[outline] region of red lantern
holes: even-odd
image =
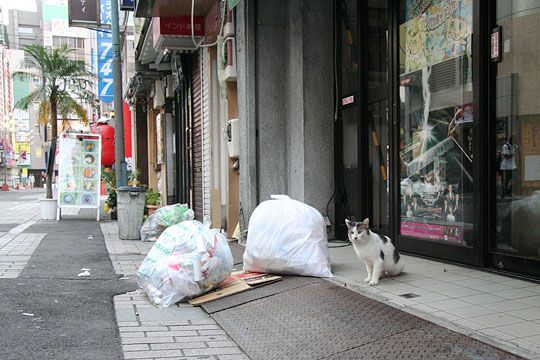
[[[97,123],[92,129],[92,133],[101,134],[102,148],[101,161],[103,166],[109,167],[113,165],[115,161],[114,131],[115,132],[113,127],[105,123]]]

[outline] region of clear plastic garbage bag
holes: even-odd
[[[140,266],[137,275],[139,285],[147,294],[151,302],[158,307],[167,307],[178,302],[200,295],[216,287],[230,276],[233,266],[233,258],[226,238],[216,229],[212,229],[196,220],[188,220],[167,228],[158,239]]]
[[[140,231],[142,241],[156,241],[163,231],[167,228],[183,221],[194,219],[194,212],[189,208],[187,204],[174,204],[157,209],[153,214],[149,216],[143,224]]]
[[[248,229],[246,248],[243,256],[244,270],[248,271],[281,274],[290,274],[320,277],[332,277],[325,222],[321,214],[315,209],[301,202],[291,199],[285,195],[272,195],[272,200],[265,201],[258,205],[251,216]]]

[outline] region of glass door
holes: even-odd
[[[400,236],[399,247],[404,250],[424,255],[468,263],[478,263],[478,256],[474,253],[473,220],[473,128],[478,120],[474,118],[472,65],[473,9],[473,0],[448,1],[444,0],[419,1],[401,0],[399,5],[398,54],[399,87],[397,92],[399,113],[399,147],[397,156],[399,163],[399,180],[396,184],[400,202],[399,211],[398,232]]]
[[[389,179],[390,145],[389,137],[390,131],[388,107],[389,101],[389,67],[388,54],[389,16],[387,0],[371,0],[364,2],[353,0],[339,0],[337,5],[339,57],[338,77],[340,101],[339,121],[337,125],[336,150],[340,162],[336,169],[336,209],[337,237],[346,237],[344,221],[345,217],[353,217],[359,221],[368,216],[372,227],[390,234],[390,183]]]
[[[338,75],[339,111],[339,120],[336,127],[336,154],[339,162],[336,167],[336,236],[340,238],[346,238],[346,229],[344,221],[346,217],[359,218],[364,211],[360,199],[360,188],[359,183],[361,167],[360,160],[359,122],[361,105],[360,86],[360,68],[359,23],[358,18],[360,13],[359,2],[355,0],[337,0],[336,7],[337,44],[339,51]]]
[[[367,89],[366,98],[367,111],[364,115],[362,130],[369,131],[366,163],[368,170],[366,174],[367,190],[364,199],[368,199],[368,214],[370,218],[370,226],[390,235],[390,186],[389,175],[391,151],[389,137],[391,129],[389,121],[389,42],[389,11],[386,0],[368,0],[366,12],[368,16],[366,20],[367,30],[364,38],[367,45],[367,73],[365,85]]]
[[[493,108],[495,115],[490,123],[492,169],[491,174],[494,191],[490,194],[495,213],[492,217],[490,243],[490,265],[504,271],[510,271],[540,277],[540,100],[540,33],[537,28],[540,21],[540,3],[536,1],[504,1],[500,0],[492,3],[496,6],[495,26],[500,26],[502,34],[501,60],[495,66],[495,92]]]

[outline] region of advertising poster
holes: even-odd
[[[15,142],[14,147],[15,156],[17,161],[17,164],[21,166],[27,166],[31,164],[30,153],[30,143],[28,142]]]
[[[472,22],[472,0],[407,0],[406,13],[406,22],[400,26],[400,35],[405,46],[405,73],[412,72],[437,63],[469,53],[471,48]]]
[[[472,0],[406,0],[404,21],[400,26],[400,46],[402,50],[400,88],[402,124],[400,156],[401,234],[405,236],[440,241],[469,247],[472,234],[473,182],[472,170],[473,160],[472,144],[473,140],[474,106],[472,102],[471,49],[472,25]],[[464,74],[462,78],[449,82],[445,79],[457,72]],[[461,57],[464,61],[456,61]]]
[[[100,156],[101,151],[100,146],[100,136],[91,134],[73,134],[67,133],[62,135],[60,142],[59,160],[58,201],[60,207],[71,207],[90,208],[99,207],[100,177],[100,165],[101,161]]]

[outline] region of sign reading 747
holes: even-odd
[[[112,52],[112,36],[109,29],[109,31],[97,31],[97,49],[98,82],[98,89],[99,97],[103,102],[110,103],[113,101],[113,78],[112,63],[113,59]],[[101,23],[104,25],[111,25],[111,2],[110,1],[101,1]]]

